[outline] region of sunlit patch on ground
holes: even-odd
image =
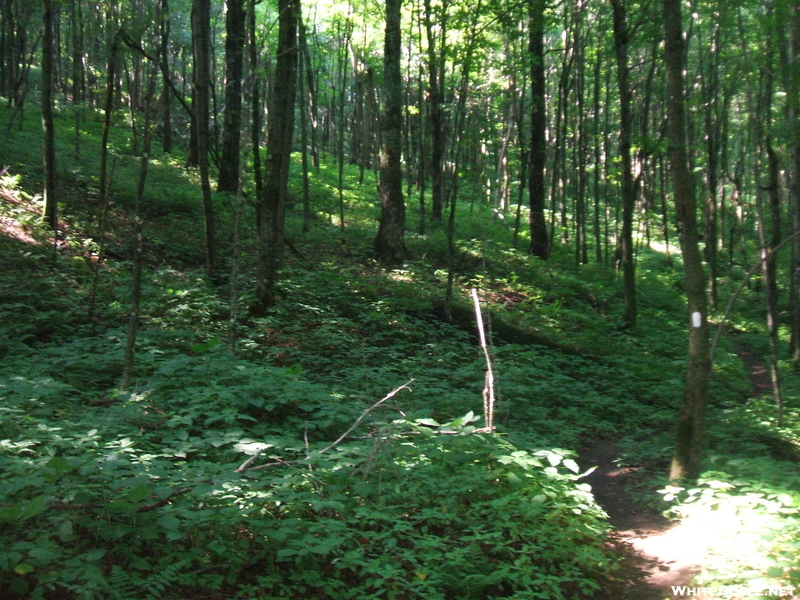
[[[24,227],[20,223],[20,219],[14,214],[22,211],[29,214],[33,213],[33,206],[26,206],[33,203],[24,203],[13,191],[0,187],[0,225],[0,234],[10,237],[25,243],[34,244],[37,242]]]

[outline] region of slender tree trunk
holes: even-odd
[[[171,27],[171,21],[168,0],[161,0],[161,35],[160,58],[162,69],[163,86],[162,87],[162,115],[163,122],[162,149],[164,153],[168,154],[172,152],[172,103],[170,85],[171,82],[167,68],[169,64],[169,39]]]
[[[442,87],[440,79],[445,75],[439,72],[439,59],[436,48],[436,37],[433,30],[433,13],[430,0],[424,0],[427,43],[429,84],[428,88],[429,102],[430,131],[432,144],[430,170],[431,174],[432,190],[431,221],[441,221],[444,202],[444,157],[445,143],[444,116],[442,110],[443,97],[441,93]],[[445,39],[442,31],[440,39],[442,47],[439,52],[444,52]],[[443,11],[447,11],[447,3],[444,4]]]
[[[402,188],[402,169],[401,162],[402,140],[402,117],[403,97],[401,67],[401,8],[402,0],[386,0],[386,21],[384,55],[384,111],[382,127],[382,143],[380,177],[381,217],[377,236],[375,242],[375,249],[382,262],[392,264],[401,263],[407,253],[404,240],[405,224],[405,206]]]
[[[44,218],[53,233],[54,239],[54,246],[57,245],[57,227],[58,223],[55,154],[55,136],[53,114],[53,105],[54,99],[53,86],[55,54],[54,39],[54,0],[43,0],[42,6],[43,16],[41,105],[43,136],[43,150],[42,154],[44,175]]]
[[[84,96],[83,55],[83,20],[82,15],[83,9],[80,0],[73,0],[71,4],[71,10],[70,21],[72,37],[72,54],[71,58],[72,64],[72,99],[73,103],[83,102]]]
[[[516,109],[516,125],[517,143],[520,164],[517,206],[512,243],[513,247],[517,249],[518,243],[519,233],[521,225],[521,216],[522,208],[525,196],[525,190],[528,184],[529,174],[528,175],[530,152],[525,132],[525,112],[526,108],[525,103],[527,83],[527,74],[524,74]]]
[[[94,315],[97,285],[105,254],[105,228],[109,204],[108,197],[109,180],[107,163],[108,157],[108,140],[111,124],[114,102],[115,79],[118,59],[117,55],[119,47],[117,36],[114,36],[111,45],[110,54],[108,62],[103,126],[101,136],[100,161],[100,168],[98,190],[99,211],[97,240],[100,248],[97,262],[94,268],[94,273],[90,292],[89,313],[90,317]]]
[[[468,114],[466,109],[470,86],[470,79],[474,47],[477,39],[476,31],[481,5],[481,0],[475,6],[465,54],[457,97],[458,101],[453,121],[454,131],[452,138],[450,152],[450,161],[452,165],[449,174],[451,179],[449,187],[449,212],[446,233],[448,275],[445,296],[444,316],[449,323],[452,319],[452,305],[455,283],[455,259],[456,255],[455,238],[455,221],[460,180],[463,145],[463,139],[466,132],[470,130]]]
[[[789,126],[790,146],[789,166],[790,176],[789,204],[792,232],[794,236],[792,244],[791,275],[791,283],[789,303],[790,309],[791,348],[793,360],[800,361],[800,235],[796,235],[800,230],[800,21],[800,6],[796,3],[787,3],[788,8],[786,18],[788,25],[786,40],[786,51],[782,53],[784,78],[787,91],[787,108],[786,119]]]
[[[601,165],[601,149],[600,122],[601,106],[600,102],[601,80],[602,53],[598,51],[594,68],[593,99],[593,142],[594,147],[593,184],[594,220],[593,226],[595,249],[595,259],[598,264],[603,264],[603,250],[601,228],[601,204],[600,197]]]
[[[210,0],[194,0],[192,11],[192,23],[194,58],[194,69],[193,82],[195,103],[193,108],[195,125],[197,135],[198,163],[200,175],[204,214],[206,257],[206,273],[211,278],[216,276],[215,216],[210,183],[208,155],[210,135],[209,131],[210,57]]]
[[[143,149],[140,161],[140,169],[135,198],[134,263],[134,270],[132,279],[131,306],[127,334],[125,356],[120,386],[123,390],[129,388],[132,378],[140,312],[141,286],[143,263],[143,242],[141,206],[143,201],[146,181],[148,173],[149,156],[151,143],[151,115],[155,92],[155,81],[157,77],[157,70],[154,66],[150,77],[143,108],[145,114],[143,128]]]
[[[352,26],[349,20],[344,24],[345,30],[341,42],[338,67],[340,71],[339,74],[339,81],[340,85],[339,96],[338,139],[337,151],[338,165],[338,185],[339,207],[339,223],[341,231],[344,232],[345,226],[344,185],[344,165],[345,161],[344,152],[345,120],[345,107],[347,96],[348,48],[352,31]]]
[[[777,426],[783,426],[783,405],[778,367],[778,355],[779,333],[778,312],[777,257],[773,252],[781,244],[781,232],[782,208],[780,198],[780,167],[777,155],[771,143],[770,124],[771,118],[767,115],[765,147],[767,158],[768,183],[766,189],[769,203],[771,227],[770,238],[768,242],[762,226],[763,237],[762,241],[765,285],[765,291],[767,303],[767,315],[766,322],[770,339],[770,371],[777,414]],[[770,115],[772,108],[772,74],[765,74],[768,80],[765,96],[765,111],[760,114]]]
[[[303,232],[308,232],[310,228],[311,213],[310,202],[310,189],[309,172],[308,149],[308,99],[306,95],[304,74],[306,66],[306,57],[307,53],[303,47],[306,37],[302,34],[303,28],[301,24],[299,40],[301,46],[298,56],[298,80],[299,91],[301,142],[302,182],[303,180],[302,195],[303,217]]]
[[[255,14],[255,8],[256,0],[250,0],[247,14],[250,37],[248,48],[253,79],[253,84],[251,94],[251,141],[253,156],[253,173],[256,203],[258,207],[263,201],[264,186],[261,159],[261,103],[259,78],[255,75],[258,71],[258,57],[257,34]],[[261,232],[260,211],[256,210],[256,231]]]
[[[717,298],[718,228],[717,197],[720,136],[719,96],[720,50],[720,39],[719,24],[715,24],[712,36],[711,50],[712,54],[711,62],[701,80],[701,87],[705,108],[705,129],[707,160],[707,180],[708,187],[705,205],[705,226],[704,230],[705,256],[709,269],[709,302],[712,307],[717,307]]]
[[[230,193],[236,193],[238,186],[241,130],[242,126],[242,83],[245,36],[245,13],[244,0],[226,0],[227,7],[226,18],[225,62],[226,75],[225,80],[225,108],[222,138],[222,150],[219,167],[217,190]]]
[[[529,49],[531,60],[531,141],[529,183],[530,205],[530,227],[531,239],[529,253],[545,260],[549,257],[550,249],[547,227],[544,211],[545,207],[545,168],[547,157],[546,132],[546,111],[545,107],[546,89],[544,57],[544,13],[546,4],[544,0],[529,0]]]
[[[637,308],[635,282],[635,269],[632,234],[633,230],[633,217],[636,198],[631,151],[632,128],[633,124],[631,110],[631,91],[629,83],[628,49],[629,43],[629,34],[625,8],[623,0],[612,0],[614,37],[617,60],[618,85],[620,98],[620,127],[619,148],[622,161],[622,202],[623,210],[621,243],[623,272],[623,294],[624,300],[623,323],[626,328],[635,327],[637,316]]]
[[[424,100],[425,92],[423,73],[423,65],[420,63],[418,75],[419,137],[418,141],[419,147],[418,153],[419,157],[418,170],[417,176],[419,184],[419,211],[420,215],[419,226],[419,234],[424,236],[426,225],[426,211],[425,198],[427,182],[427,176],[429,169],[427,165],[428,159],[428,128],[429,120],[427,117],[427,105]],[[422,38],[420,30],[420,40]]]
[[[288,191],[288,182],[294,123],[294,112],[297,70],[297,24],[300,7],[299,0],[278,0],[278,42],[274,82],[271,92],[269,128],[267,143],[267,168],[263,196],[258,205],[259,248],[258,255],[257,276],[253,314],[262,314],[276,302],[275,286],[282,259],[282,251],[284,242],[285,210]]]
[[[710,346],[707,313],[706,283],[698,241],[694,177],[689,166],[684,94],[684,48],[680,0],[663,0],[663,18],[665,30],[665,58],[667,74],[666,93],[668,152],[672,174],[675,205],[679,227],[679,237],[684,263],[689,322],[689,346],[687,376],[683,400],[676,431],[676,446],[669,476],[670,480],[696,479],[699,474],[709,378],[711,373]]]
[[[311,152],[313,164],[316,169],[320,169],[319,156],[317,148],[317,137],[316,133],[317,129],[318,112],[317,105],[317,91],[318,87],[316,84],[310,50],[307,41],[305,22],[299,16],[298,30],[300,50],[303,54],[304,71],[298,74],[301,77],[306,77],[307,90],[310,107],[309,115],[310,119],[310,138]]]

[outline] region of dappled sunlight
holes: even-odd
[[[0,179],[0,234],[24,243],[33,245],[38,243],[33,234],[37,226],[41,228],[40,216],[42,209],[42,203],[38,197],[31,198],[24,195],[16,189],[20,178],[3,175]]]
[[[663,490],[666,500],[677,496],[683,499],[671,512],[681,520],[661,535],[632,537],[629,542],[643,552],[668,565],[671,570],[688,569],[697,573],[693,582],[699,586],[746,586],[750,588],[777,588],[791,586],[794,563],[794,554],[799,532],[796,519],[799,511],[796,494],[757,482],[738,479],[731,482],[715,478],[706,478],[695,488],[687,490],[671,486]],[[731,595],[733,599],[747,596]]]

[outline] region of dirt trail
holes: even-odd
[[[625,486],[626,480],[635,469],[618,467],[614,461],[620,456],[615,442],[598,442],[581,452],[579,462],[583,468],[597,466],[596,470],[584,480],[591,485],[597,502],[604,508],[615,530],[610,541],[624,558],[622,565],[598,597],[602,600],[662,600],[666,598],[692,598],[690,596],[672,594],[672,586],[689,586],[693,574],[699,570],[697,553],[686,551],[694,545],[688,540],[681,539],[685,534],[658,513],[643,508],[632,499]]]
[[[585,469],[596,466],[596,470],[584,480],[591,485],[597,502],[604,508],[614,529],[611,542],[624,560],[620,568],[597,597],[601,600],[659,600],[695,597],[673,593],[673,586],[690,586],[693,575],[699,571],[707,550],[687,528],[671,523],[657,512],[647,510],[631,498],[626,486],[626,480],[636,468],[620,468],[615,462],[619,455],[617,445],[611,441],[598,441],[580,452],[579,464]],[[747,370],[753,389],[753,398],[773,391],[768,369],[763,360],[741,344],[737,344],[737,354]]]

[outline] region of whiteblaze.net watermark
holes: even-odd
[[[672,586],[672,593],[676,596],[682,596],[735,598],[756,596],[769,597],[785,597],[790,598],[795,596],[795,588],[783,586],[765,587],[758,588],[754,587],[731,585],[733,586],[705,587],[679,586]]]

